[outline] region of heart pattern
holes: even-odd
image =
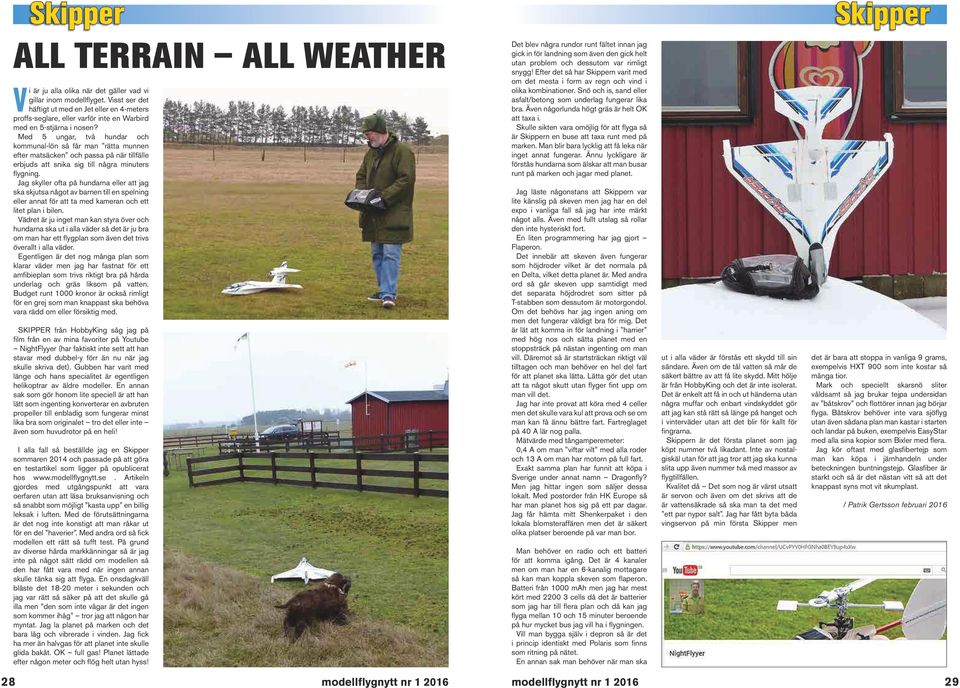
[[[824,87],[837,86],[843,83],[844,77],[842,70],[838,67],[834,66],[819,67],[815,66],[806,66],[800,70],[800,82],[805,85],[812,86],[822,86]]]

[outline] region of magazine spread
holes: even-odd
[[[949,630],[947,555],[958,529],[951,465],[952,317],[948,317],[948,205],[958,186],[948,98],[958,75],[946,4],[800,3],[586,4],[73,3],[36,1],[9,5],[6,53],[6,201],[7,367],[4,432],[10,441],[0,520],[4,549],[0,686],[302,683],[323,686],[625,687],[707,681],[720,686],[804,686],[838,680],[916,686],[960,686]]]

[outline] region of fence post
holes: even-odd
[[[415,453],[412,455],[414,468],[413,469],[413,489],[415,497],[419,497],[420,493],[420,457],[419,453]]]
[[[359,452],[355,452],[356,466],[356,472],[357,488],[358,492],[363,490],[362,476],[362,462],[363,454]]]
[[[277,485],[277,473],[276,456],[275,452],[270,452],[272,479],[274,484]]]
[[[316,474],[315,459],[314,453],[312,451],[308,451],[308,455],[310,468],[311,482],[311,488],[316,488],[317,486]]]
[[[187,461],[188,479],[189,487],[195,487],[193,472],[193,463],[192,458],[188,458]]]
[[[244,467],[243,460],[243,453],[238,451],[237,454],[238,463],[239,475],[241,482],[245,481]]]

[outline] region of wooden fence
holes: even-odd
[[[411,430],[403,433],[365,436],[346,438],[341,442],[341,447],[359,451],[400,451],[431,450],[437,448],[445,448],[449,446],[449,436],[447,430],[438,430],[416,431]]]
[[[393,493],[420,496],[448,497],[448,490],[420,486],[423,480],[448,481],[448,472],[420,470],[423,463],[448,463],[448,454],[423,454],[419,452],[397,453],[375,453],[365,452],[343,453],[304,451],[266,451],[256,452],[237,451],[214,456],[187,458],[188,479],[190,487],[210,486],[238,482],[253,482],[362,491]],[[399,462],[412,463],[412,470],[399,470],[367,467],[368,462]],[[364,478],[410,479],[411,486],[365,482]],[[317,479],[323,475],[350,476],[355,479],[349,482]],[[309,479],[298,479],[279,476],[292,473],[308,474]],[[219,464],[208,468],[196,467],[215,462]],[[322,465],[341,462],[348,466]],[[202,480],[206,476],[227,476]],[[257,471],[262,475],[249,475]]]
[[[284,440],[270,441],[261,437],[259,444],[261,450],[289,451],[293,449],[317,448],[331,450],[390,452],[406,452],[449,447],[448,431],[443,431],[422,431],[385,435],[354,437],[341,437],[338,431],[315,432]],[[258,444],[251,436],[219,442],[219,450],[222,455],[237,451],[250,452],[256,451]]]
[[[196,435],[169,436],[163,437],[163,445],[164,449],[175,449],[192,448],[213,445],[230,440],[229,434],[221,433],[212,433],[214,434]]]
[[[271,449],[288,451],[292,448],[320,448],[324,449],[339,448],[341,440],[339,431],[317,431],[310,433],[304,433],[297,436],[283,439],[273,439],[261,435],[258,442],[252,435],[239,436],[220,442],[218,446],[221,454],[225,454],[237,451],[251,451]]]

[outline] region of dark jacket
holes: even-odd
[[[391,134],[384,146],[367,150],[356,176],[356,189],[379,189],[387,206],[386,210],[370,210],[361,212],[359,221],[363,241],[396,244],[411,242],[413,238],[413,203],[416,169],[415,156],[411,149]]]

